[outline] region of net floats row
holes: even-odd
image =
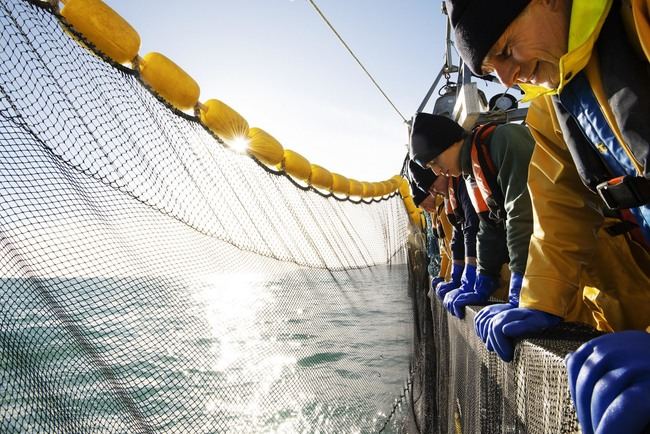
[[[369,198],[382,197],[399,191],[411,220],[416,225],[421,224],[421,213],[414,203],[406,180],[398,175],[387,180],[376,182],[359,181],[330,171],[318,165],[312,163],[299,153],[285,148],[270,134],[259,128],[250,128],[245,118],[225,103],[216,99],[199,102],[200,88],[197,82],[177,64],[161,53],[153,52],[140,56],[140,36],[128,22],[101,0],[60,0],[63,4],[60,13],[68,23],[100,52],[118,64],[129,65],[137,71],[142,81],[169,104],[181,111],[195,110],[201,123],[231,147],[242,150],[267,165],[283,171],[292,177],[319,189],[346,196]]]

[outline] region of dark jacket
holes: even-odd
[[[464,182],[460,181],[456,193],[456,198],[458,205],[458,212],[461,218],[453,224],[454,228],[451,246],[452,250],[452,255],[454,260],[464,260],[465,257],[476,257],[477,253],[477,234],[479,230],[479,219],[473,207]]]
[[[532,206],[527,186],[528,168],[534,148],[534,141],[527,129],[521,125],[507,124],[497,126],[488,139],[490,157],[496,171],[496,181],[503,199],[502,207],[505,212],[505,220],[501,223],[492,223],[481,221],[478,236],[478,271],[494,277],[498,276],[502,264],[509,259],[510,270],[523,275],[526,268],[529,244],[533,229]],[[461,149],[461,168],[466,179],[473,180],[472,164],[470,154],[472,137],[468,137]],[[508,246],[505,253],[503,245]]]

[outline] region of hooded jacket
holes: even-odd
[[[638,107],[634,110],[618,107],[616,99],[611,97],[612,73],[605,77],[609,84],[603,82],[602,67],[612,60],[605,61],[603,47],[609,44],[611,33],[603,37],[603,29],[606,23],[620,24],[625,30],[616,35],[645,66],[645,72],[649,71],[650,47],[650,13],[647,2],[640,0],[613,2],[609,0],[573,0],[569,35],[569,52],[560,59],[560,85],[553,91],[522,84],[528,99],[535,98],[529,109],[527,123],[536,142],[529,172],[528,182],[534,213],[534,230],[530,245],[526,273],[521,293],[520,306],[545,311],[562,317],[566,320],[587,322],[604,331],[646,328],[650,323],[650,254],[627,233],[607,233],[621,221],[605,217],[603,201],[592,190],[587,178],[595,171],[586,156],[595,156],[608,171],[643,177],[648,171],[647,148],[628,141],[635,129],[628,121],[639,114]],[[648,206],[633,211],[642,231],[649,233]],[[649,89],[650,82],[637,80],[625,83],[626,91]],[[576,148],[573,135],[581,135],[583,148]],[[567,120],[574,121],[574,129],[567,128]],[[640,114],[650,120],[650,111]],[[643,110],[643,94],[638,99]]]

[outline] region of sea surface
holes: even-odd
[[[397,407],[407,378],[412,346],[412,305],[407,293],[406,265],[395,265],[340,272],[299,268],[283,272],[219,273],[182,279],[166,277],[2,278],[0,292],[1,333],[0,338],[0,432],[130,432],[353,433],[396,432],[408,408],[405,399]]]

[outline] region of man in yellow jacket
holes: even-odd
[[[519,307],[498,313],[485,321],[494,349],[507,357],[512,357],[512,338],[541,329],[561,319],[586,322],[604,331],[646,328],[650,323],[650,183],[649,178],[650,108],[650,7],[647,0],[447,0],[447,8],[455,34],[457,47],[466,64],[477,74],[495,73],[506,86],[519,85],[531,102],[527,122],[537,143],[529,170],[529,188],[534,211],[534,229]],[[593,427],[578,409],[584,432],[591,432]]]

